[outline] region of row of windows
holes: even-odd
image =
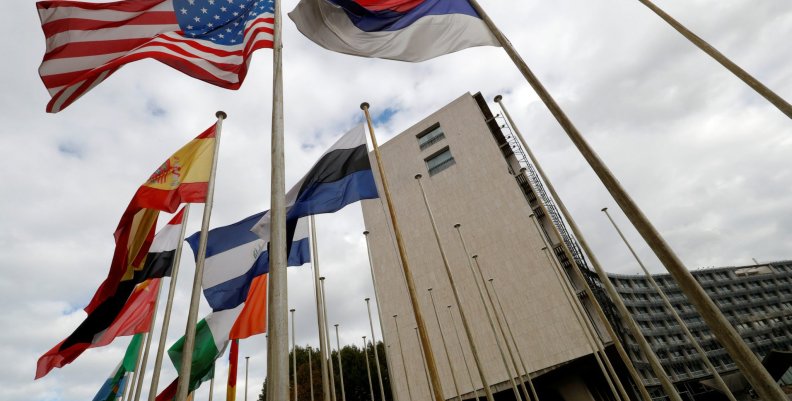
[[[442,171],[455,164],[455,161],[449,147],[447,146],[424,159],[427,169],[430,176],[434,175]],[[439,122],[416,136],[420,150],[424,150],[444,139],[445,135]]]

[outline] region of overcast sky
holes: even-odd
[[[0,148],[0,305],[0,399],[7,401],[89,401],[119,361],[129,340],[121,337],[108,347],[86,351],[76,362],[33,382],[37,358],[72,332],[85,315],[82,309],[106,275],[114,247],[112,232],[135,190],[170,154],[214,122],[216,109],[229,113],[223,132],[212,227],[231,223],[269,207],[269,139],[271,96],[271,50],[257,51],[246,82],[238,92],[219,89],[149,60],[128,65],[59,115],[44,112],[49,97],[36,72],[45,47],[33,0],[8,0],[0,19],[0,42],[7,60],[2,67],[2,144]],[[566,112],[690,268],[792,259],[792,121],[684,39],[637,1],[590,0],[530,1],[480,0]],[[497,114],[492,98],[499,93],[609,272],[638,273],[636,266],[599,210],[608,205],[653,271],[663,271],[561,130],[500,48],[473,48],[419,64],[365,59],[327,52],[302,37],[289,19],[284,21],[284,50],[287,187],[291,187],[325,149],[362,118],[358,105],[367,100],[380,122],[376,128],[382,142],[466,92],[482,92]],[[661,0],[657,3],[784,98],[792,100],[792,5],[786,0]],[[339,213],[317,218],[322,273],[326,275],[330,321],[341,325],[341,342],[358,344],[368,329],[363,298],[373,296],[367,264],[360,207],[354,204]],[[297,342],[317,345],[309,267],[290,270],[290,306],[297,308]],[[188,252],[182,265],[169,345],[183,333],[193,262]],[[242,342],[240,356],[250,355],[250,398],[258,395],[265,371],[264,335]],[[199,230],[201,206],[190,215],[189,233]],[[161,381],[163,387],[176,375],[168,361]],[[218,364],[219,383],[225,383],[227,361]],[[297,0],[284,0],[284,11],[292,10]],[[219,384],[215,395],[224,396],[224,384]],[[196,399],[206,399],[206,385]],[[244,384],[240,370],[239,398]]]

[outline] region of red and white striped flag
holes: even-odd
[[[238,89],[244,80],[252,52],[261,48],[273,48],[274,4],[272,0],[131,0],[103,3],[52,0],[38,2],[37,6],[46,40],[46,52],[38,72],[52,97],[47,106],[47,112],[56,113],[69,105],[127,63],[147,58],[155,59],[191,76],[224,88]]]

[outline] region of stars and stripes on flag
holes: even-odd
[[[155,59],[190,76],[224,88],[235,89],[240,87],[246,75],[251,55],[256,49],[273,47],[274,0],[129,0],[103,3],[51,0],[36,3],[46,41],[46,51],[39,69],[40,77],[52,97],[46,108],[47,112],[56,113],[65,108],[107,78],[125,64],[147,58]]]

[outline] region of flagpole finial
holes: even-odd
[[[429,289],[428,287],[428,291],[430,292],[434,289],[430,287]]]
[[[601,210],[602,212],[606,212],[608,209],[607,207],[603,207]]]
[[[532,213],[531,213],[529,216],[529,218],[532,218],[536,215]]]
[[[363,299],[368,302],[368,301],[371,299],[367,297],[368,298]]]
[[[366,236],[370,233],[368,230],[367,230],[363,232],[363,235]]]
[[[420,179],[422,178],[422,174],[416,174],[415,177],[415,179]]]
[[[338,324],[334,324],[334,327],[338,327],[340,325]]]
[[[501,95],[497,95],[494,97],[494,101],[498,103],[502,100],[502,96]]]
[[[294,312],[297,310],[295,309],[290,309],[290,312]]]
[[[488,281],[491,282],[495,279],[492,278],[489,278]]]
[[[368,102],[365,102],[361,103],[360,107],[362,110],[366,110],[369,109],[370,106]]]
[[[542,247],[541,250],[544,251],[548,249],[546,246],[544,247]]]
[[[471,258],[476,259],[478,258],[478,255],[476,254],[474,255],[472,255]]]
[[[452,227],[456,228],[460,228],[461,226],[461,224],[457,223]]]
[[[323,281],[325,280],[325,277],[323,276],[319,278],[322,282]]]
[[[223,111],[217,111],[216,113],[216,117],[223,120],[227,118],[227,114]]]

